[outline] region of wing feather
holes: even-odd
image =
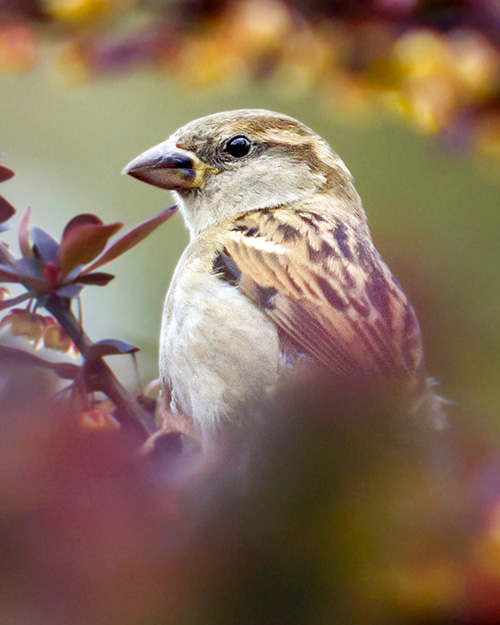
[[[219,255],[226,255],[241,273],[237,286],[243,293],[264,310],[287,338],[333,372],[343,375],[374,374],[403,376],[413,378],[422,360],[422,351],[419,328],[411,304],[373,245],[367,231],[318,211],[281,208],[247,213],[228,226]]]

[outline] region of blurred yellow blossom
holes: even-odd
[[[335,61],[335,53],[334,48],[325,34],[315,31],[308,27],[295,33],[285,42],[283,52],[283,61],[278,70],[282,73],[284,81],[292,85],[294,89],[307,89],[319,84],[331,69]]]
[[[477,98],[482,99],[493,94],[500,86],[500,54],[484,36],[470,29],[458,29],[449,36],[449,45],[453,60],[453,66],[456,77],[462,88],[463,97],[468,100]]]
[[[399,110],[418,125],[423,131],[434,133],[444,129],[457,104],[457,95],[456,88],[452,81],[444,79],[438,76],[421,78],[406,81],[403,88],[398,94],[396,101]]]
[[[82,53],[83,45],[81,42],[75,42],[71,41],[61,46],[57,63],[58,74],[68,86],[77,86],[84,83],[90,78],[92,73],[88,62],[85,55]]]
[[[95,20],[108,18],[113,15],[121,3],[114,0],[45,0],[44,4],[47,11],[50,15],[56,19],[70,23],[81,23],[90,22]]]
[[[177,55],[176,73],[180,79],[194,86],[203,87],[218,82],[235,79],[247,79],[245,68],[238,56],[234,54],[230,45],[223,37],[200,35],[190,39]]]
[[[73,356],[78,356],[79,352],[73,342],[64,331],[62,327],[53,319],[50,317],[46,317],[44,321],[43,343],[45,347],[66,353],[68,353]]]
[[[396,62],[400,64],[404,73],[417,78],[423,78],[431,76],[441,75],[446,76],[451,70],[453,66],[451,51],[446,44],[446,38],[432,30],[423,30],[410,31],[401,36],[397,41],[393,51]]]
[[[35,347],[39,346],[43,337],[44,327],[44,321],[42,316],[27,310],[14,309],[0,321],[0,331],[5,328],[9,327],[13,336],[24,336],[28,341],[32,341]]]
[[[67,353],[76,357],[79,353],[76,347],[72,341],[66,334],[60,325],[50,316],[35,313],[28,310],[18,309],[12,309],[11,312],[3,317],[0,322],[0,331],[8,327],[13,336],[24,336],[28,341],[32,341],[36,349],[43,344],[44,347]],[[0,289],[0,301],[2,294],[3,289]]]
[[[295,0],[249,0],[191,3],[187,1],[139,4],[136,0],[43,0],[43,20],[62,23],[66,28],[53,29],[52,35],[60,45],[58,68],[68,85],[76,85],[97,77],[149,65],[171,74],[194,88],[240,83],[272,77],[292,92],[314,91],[329,110],[332,106],[342,114],[369,117],[384,110],[400,113],[425,133],[442,135],[450,140],[449,145],[472,146],[472,153],[496,157],[498,152],[496,134],[490,141],[486,128],[490,114],[500,110],[500,39],[492,35],[498,10],[493,0],[479,0],[482,10],[474,10],[473,3],[444,2],[442,8],[413,0],[378,0],[371,3],[300,3]],[[20,8],[15,17],[26,11],[22,24],[17,20],[0,29],[0,71],[30,68],[37,58],[33,32],[40,17],[33,17],[28,0],[19,0]]]
[[[284,4],[277,0],[247,0],[233,6],[227,16],[225,26],[226,33],[233,41],[250,54],[277,47],[282,40],[288,33],[292,23],[291,15]]]

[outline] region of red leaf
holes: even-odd
[[[62,239],[63,239],[68,235],[71,230],[78,226],[85,225],[102,225],[103,223],[101,219],[94,214],[84,213],[85,214],[80,214],[72,218],[67,224],[63,232]]]
[[[59,268],[52,262],[47,262],[44,264],[42,276],[45,281],[51,290],[53,290],[58,286],[59,282]]]
[[[4,222],[11,218],[16,212],[15,208],[4,198],[0,195],[0,223]]]
[[[0,166],[0,183],[6,181],[10,179],[15,175],[13,171],[6,167],[2,166]]]
[[[23,367],[28,366],[36,366],[51,369],[55,374],[64,379],[76,379],[81,369],[80,366],[69,363],[59,363],[46,361],[31,353],[4,345],[0,345],[0,356],[2,360],[2,364],[6,364]]]
[[[31,247],[29,233],[29,225],[31,217],[31,207],[28,207],[25,214],[22,219],[19,229],[19,246],[22,254],[24,258],[31,258],[33,254]]]
[[[81,275],[75,278],[75,282],[79,284],[91,285],[104,286],[108,284],[112,280],[116,277],[111,274],[103,272],[95,272],[89,274]]]
[[[84,223],[70,229],[66,236],[63,236],[59,249],[58,259],[63,275],[67,275],[71,271],[80,264],[85,264],[95,259],[104,249],[110,237],[114,235],[123,225],[122,223],[108,224],[110,225]]]
[[[139,348],[123,341],[114,339],[104,339],[91,345],[86,354],[86,359],[91,360],[110,355],[131,354],[140,351]]]
[[[87,273],[113,260],[128,251],[148,236],[158,227],[170,218],[177,210],[177,206],[173,206],[163,211],[157,215],[139,224],[116,239],[84,272]]]

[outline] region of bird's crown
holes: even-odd
[[[274,207],[310,199],[316,194],[329,194],[334,202],[345,207],[360,207],[359,198],[352,184],[351,174],[340,158],[325,140],[306,125],[286,115],[262,109],[244,109],[213,114],[190,122],[173,133],[167,140],[139,156],[125,168],[124,172],[148,183],[177,192],[184,215],[191,232],[195,233],[226,218],[251,210]]]

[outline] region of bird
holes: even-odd
[[[285,382],[320,368],[340,383],[355,380],[397,383],[408,396],[411,413],[426,413],[438,428],[445,422],[440,399],[433,391],[434,381],[426,375],[419,322],[408,297],[374,246],[362,203],[348,168],[326,140],[302,122],[283,114],[262,109],[243,109],[212,114],[184,125],[167,139],[131,161],[122,172],[141,181],[173,192],[190,234],[190,242],[179,260],[166,296],[161,329],[159,365],[161,385],[173,414],[182,415],[203,440],[214,436],[226,424],[244,427],[259,401],[273,397]]]

